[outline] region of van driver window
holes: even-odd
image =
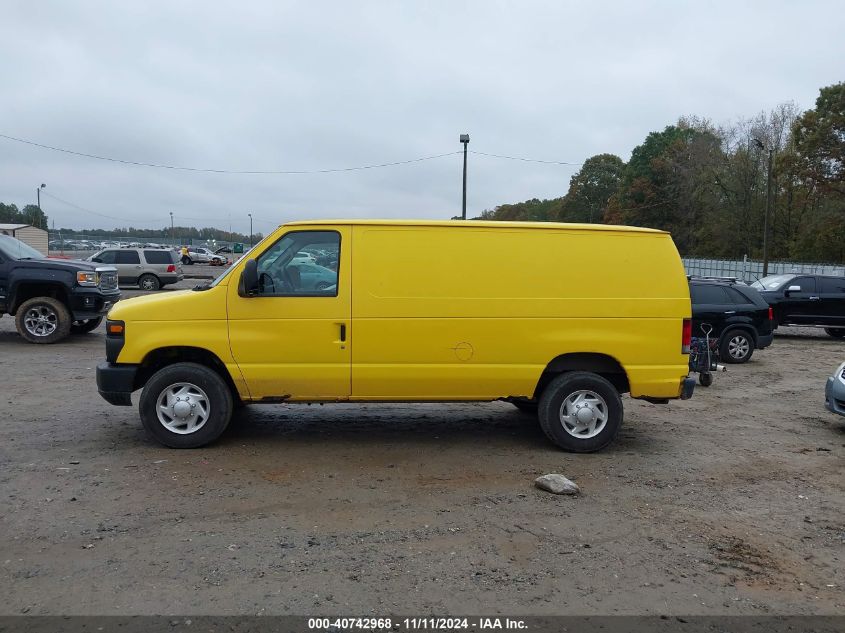
[[[285,234],[256,260],[259,279],[259,296],[337,296],[338,271],[340,244],[340,234],[334,231],[300,231]]]

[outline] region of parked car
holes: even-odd
[[[161,443],[176,448],[200,447],[217,439],[228,425],[238,403],[508,401],[535,414],[549,440],[565,450],[588,452],[603,449],[617,434],[623,419],[622,393],[657,403],[692,396],[696,380],[687,375],[691,328],[689,290],[677,249],[667,232],[633,227],[544,223],[368,221],[303,221],[282,226],[214,282],[167,296],[137,298],[116,307],[109,315],[105,362],[97,367],[98,392],[110,403],[130,407],[132,391],[142,389],[138,410],[146,430]],[[320,292],[304,287],[290,269],[295,255],[308,247],[338,253],[340,263],[331,288]],[[501,253],[532,252],[532,267],[517,266]]]
[[[118,249],[107,249],[97,252],[88,259],[93,262],[112,265],[116,267],[120,284],[127,285],[136,285],[143,290],[153,291],[170,284],[176,283],[184,278],[181,262],[178,257],[173,251],[158,249],[124,248]]]
[[[773,342],[772,309],[756,289],[728,278],[691,277],[689,281],[692,307],[692,336],[703,337],[702,324],[708,324],[713,328],[710,337],[718,340],[717,347],[720,360],[727,363],[745,363],[751,358],[755,349],[763,349]]]
[[[310,263],[301,263],[295,258],[287,268],[297,268],[299,276],[299,286],[304,289],[321,291],[333,288],[337,282],[337,272],[316,264]]]
[[[759,290],[764,299],[772,306],[774,314],[774,325],[815,326],[824,328],[826,333],[835,338],[845,338],[845,277],[793,273],[767,276],[753,283],[753,287]]]
[[[845,363],[841,363],[836,370],[827,380],[825,390],[825,405],[827,409],[834,413],[845,416]]]
[[[0,235],[0,317],[5,313],[15,317],[16,329],[23,338],[32,343],[54,343],[73,333],[86,333],[94,330],[102,321],[105,314],[120,297],[116,268],[71,260],[49,259],[31,247],[10,236]]]
[[[206,248],[198,247],[188,247],[188,264],[205,263],[215,265],[224,265],[228,262],[228,258],[224,255],[215,253]]]

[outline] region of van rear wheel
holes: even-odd
[[[231,419],[233,407],[233,399],[229,387],[219,374],[207,367],[196,363],[178,363],[166,367],[153,374],[143,389],[139,405],[140,416],[146,431],[163,445],[174,448],[197,448],[213,442],[225,431]]]
[[[623,419],[623,406],[618,392],[610,382],[601,376],[590,372],[568,372],[558,376],[546,387],[539,401],[538,414],[541,427],[551,441],[564,450],[581,453],[598,451],[607,446],[615,437]]]

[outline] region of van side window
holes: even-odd
[[[285,234],[257,259],[259,279],[259,294],[263,296],[337,296],[338,270],[340,250],[340,234],[335,231],[294,231]]]

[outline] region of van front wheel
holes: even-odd
[[[549,439],[564,450],[581,453],[598,451],[607,446],[615,437],[621,424],[623,416],[622,401],[615,387],[603,377],[589,372],[567,372],[554,379],[544,390],[539,402],[538,415],[541,427]]]
[[[219,374],[207,367],[196,363],[177,363],[161,369],[150,378],[142,392],[139,405],[140,417],[147,432],[164,445],[174,448],[197,448],[213,442],[226,430],[232,416],[233,400],[229,387]]]

